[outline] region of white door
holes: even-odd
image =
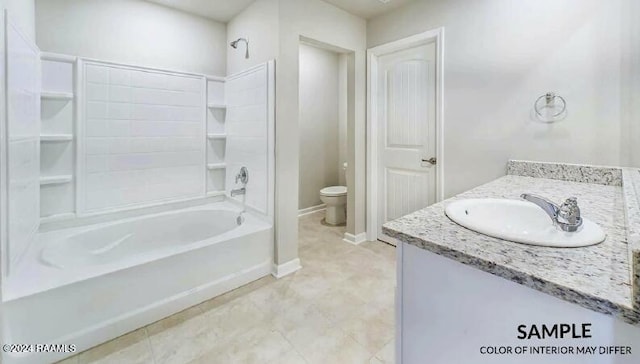
[[[436,201],[436,47],[435,42],[402,50],[378,57],[377,90],[377,117],[376,124],[378,132],[378,238],[393,243],[392,239],[385,237],[381,230],[382,224],[430,205]]]

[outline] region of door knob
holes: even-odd
[[[437,159],[434,157],[433,157],[429,159],[422,159],[422,162],[426,163],[430,163],[432,165],[436,165],[437,163]]]

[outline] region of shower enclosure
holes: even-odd
[[[76,345],[74,352],[22,353],[2,353],[4,363],[48,362],[64,358],[271,273],[273,262],[274,129],[274,62],[263,63],[232,76],[218,77],[65,55],[41,53],[6,16],[3,25],[7,40],[0,69],[5,70],[2,100],[8,111],[0,124],[2,246],[2,338],[4,343],[40,343]],[[236,185],[235,175],[245,166],[251,175],[245,186]],[[231,197],[230,190],[244,186],[247,194]],[[247,211],[243,219],[237,219],[245,204]]]

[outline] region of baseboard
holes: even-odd
[[[278,279],[288,275],[302,268],[299,257],[279,265],[273,264],[272,274],[273,276]]]
[[[365,232],[354,235],[355,234],[346,233],[345,232],[343,241],[353,245],[358,245],[366,241],[367,241],[366,234]]]
[[[321,211],[326,209],[326,204],[321,204],[319,205],[318,205],[302,209],[301,208],[298,212],[298,217],[300,217],[316,212]]]

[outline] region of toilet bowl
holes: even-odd
[[[347,200],[347,187],[343,186],[332,186],[323,188],[320,192],[320,198],[322,202],[326,204],[326,209],[325,220],[327,224],[334,225],[340,225],[346,223],[346,215],[345,208]]]

